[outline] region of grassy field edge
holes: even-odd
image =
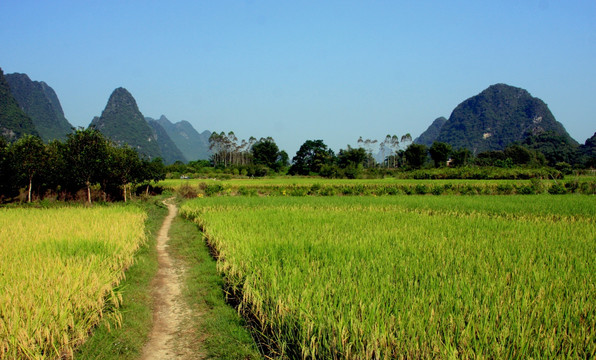
[[[148,214],[145,229],[147,241],[139,250],[135,257],[135,263],[126,272],[126,278],[118,288],[122,293],[123,301],[120,310],[122,317],[122,323],[120,327],[116,327],[106,319],[93,331],[92,335],[75,353],[75,359],[133,359],[139,357],[150,332],[152,324],[152,305],[151,282],[157,271],[158,266],[156,248],[156,236],[168,211],[159,198],[149,202],[136,202],[134,206],[139,206]]]
[[[178,216],[174,220],[171,227],[169,244],[173,255],[176,259],[184,262],[187,270],[185,281],[184,295],[194,315],[192,320],[194,335],[197,339],[196,352],[201,354],[207,359],[260,359],[261,357],[244,321],[238,314],[234,308],[227,304],[223,291],[224,282],[216,268],[216,261],[212,258],[203,236],[195,223]]]

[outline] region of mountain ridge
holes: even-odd
[[[188,161],[182,153],[177,146],[171,139],[164,128],[155,120],[145,118],[150,127],[153,129],[161,154],[163,160],[165,164],[172,164],[178,161],[186,163]]]
[[[209,139],[211,132],[207,130],[200,133],[186,120],[182,120],[173,124],[165,115],[161,115],[157,120],[146,116],[146,121],[153,120],[160,124],[187,160],[192,161],[202,159],[209,159],[210,154],[209,145]]]
[[[6,80],[2,69],[0,67],[0,135],[10,142],[14,141],[26,134],[29,134],[39,136],[39,135],[31,118],[22,110],[12,93],[9,85]]]
[[[61,140],[66,139],[66,135],[72,132],[73,127],[65,117],[61,104],[54,90],[46,83],[42,81],[32,81],[27,74],[19,73],[12,73],[5,76],[10,88],[11,92],[21,109],[31,118],[38,133],[45,142],[56,139]]]
[[[127,144],[139,152],[150,158],[156,158],[162,156],[155,133],[146,121],[144,117],[138,108],[136,101],[130,92],[123,87],[119,87],[113,91],[100,117],[95,117],[89,126],[93,126],[107,137],[119,145]]]

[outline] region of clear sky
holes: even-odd
[[[524,88],[547,103],[556,118],[581,144],[596,131],[596,1],[513,0],[411,1],[257,1],[111,1],[53,1],[1,0],[0,5],[0,65],[6,73],[19,72],[28,74],[32,80],[45,81],[56,91],[68,120],[75,126],[87,126],[95,115],[100,115],[113,89],[122,86],[131,91],[144,115],[156,118],[163,114],[172,121],[189,120],[198,131],[234,131],[239,138],[272,136],[291,158],[306,139],[323,139],[335,152],[361,137],[381,140],[388,134],[419,136],[438,116],[448,117],[457,104],[498,82]]]

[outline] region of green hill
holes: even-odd
[[[91,124],[107,137],[119,145],[126,144],[138,150],[138,152],[152,158],[161,157],[161,153],[159,148],[157,139],[152,129],[147,123],[139,110],[135,100],[131,94],[125,89],[121,87],[114,90],[110,97],[106,106],[99,118],[94,118]]]
[[[9,141],[14,141],[22,136],[26,134],[39,135],[31,119],[19,106],[12,93],[1,68],[0,69],[0,135],[4,137]]]
[[[467,148],[475,154],[490,150],[501,150],[511,143],[522,141],[529,136],[550,132],[563,136],[568,139],[570,143],[577,144],[569,135],[561,123],[556,120],[544,102],[538,98],[532,97],[529,92],[523,89],[503,84],[497,84],[491,86],[479,94],[464,101],[455,108],[448,120],[441,128],[436,140],[450,144],[455,148]]]
[[[187,160],[182,153],[171,139],[163,127],[155,120],[148,118],[146,118],[149,125],[153,130],[163,159],[166,164],[171,164],[177,161],[187,162]]]
[[[19,105],[32,120],[35,127],[43,140],[47,142],[54,139],[64,140],[67,134],[72,132],[72,126],[65,117],[63,110],[56,94],[53,89],[44,82],[32,81],[26,74],[14,73],[5,76],[14,97]]]

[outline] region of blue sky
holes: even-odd
[[[122,86],[131,91],[144,115],[156,118],[164,113],[171,121],[188,120],[197,130],[234,131],[239,138],[272,136],[292,157],[306,139],[323,139],[335,152],[361,137],[381,140],[388,134],[419,136],[438,116],[448,117],[457,104],[498,82],[521,87],[545,101],[557,119],[581,144],[596,131],[596,1],[503,0],[499,1],[218,1],[46,1],[4,0],[0,1],[1,66],[5,73],[26,72],[32,80],[45,81],[57,92],[68,120],[75,126],[87,126],[95,115],[100,115],[113,89]]]

